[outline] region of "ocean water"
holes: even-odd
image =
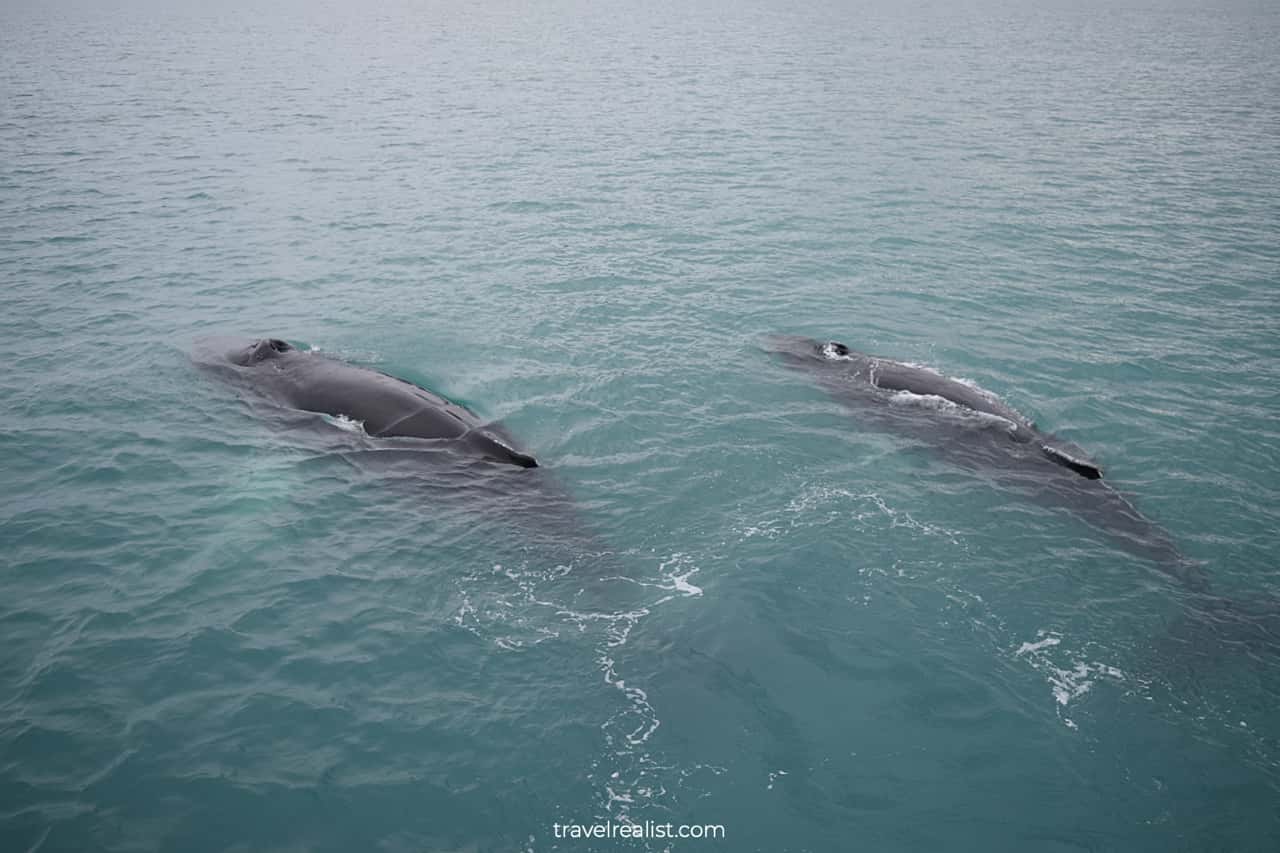
[[[1280,640],[1264,618],[1280,595],[1280,10],[1273,3],[1097,2],[837,3],[333,2],[7,3],[0,5],[0,843],[3,851],[1280,850]],[[273,335],[418,382],[505,424],[540,460],[587,535],[532,530],[432,482],[434,474],[344,465],[349,431],[292,428],[192,364],[194,342],[208,334]],[[1111,483],[1197,562],[1236,618],[1198,611],[1189,591],[1073,513],[1034,502],[901,436],[863,428],[847,408],[764,351],[770,333],[807,334],[971,379],[1098,457]],[[555,823],[723,825],[722,841],[557,839]]]

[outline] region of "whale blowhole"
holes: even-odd
[[[851,360],[851,351],[849,347],[841,343],[833,341],[829,341],[821,347],[821,352],[825,358],[835,360]]]

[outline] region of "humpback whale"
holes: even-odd
[[[1056,437],[1042,433],[1035,424],[991,393],[970,382],[947,377],[929,367],[900,362],[855,351],[842,343],[831,341],[823,343],[798,339],[779,349],[794,365],[810,361],[823,366],[841,381],[899,394],[891,400],[907,404],[938,405],[961,418],[967,415],[988,416],[987,425],[1003,431],[1016,443],[1032,445],[1049,460],[1088,479],[1101,479],[1102,469],[1079,450]]]
[[[1123,495],[1104,481],[1102,467],[1074,444],[1045,431],[994,394],[970,382],[946,377],[934,369],[858,352],[842,343],[795,336],[774,336],[766,347],[788,365],[815,378],[818,384],[880,431],[909,436],[962,467],[982,471],[1002,486],[1054,505],[1064,505],[1125,550],[1147,559],[1192,591],[1206,591],[1209,584],[1200,565],[1182,555],[1168,533],[1141,513]]]
[[[587,607],[592,595],[609,595],[607,606],[616,608],[619,591],[610,581],[629,576],[630,568],[598,534],[569,489],[553,468],[542,466],[498,424],[488,422],[460,404],[403,379],[296,346],[278,338],[208,337],[195,341],[190,357],[197,368],[229,383],[257,416],[297,436],[297,451],[290,454],[293,464],[312,472],[342,471],[349,490],[373,484],[390,503],[422,510],[422,519],[442,520],[446,528],[483,538],[490,529],[504,531],[480,553],[487,573],[497,562],[529,563],[547,576],[540,594],[556,597],[552,590],[562,585],[570,589],[576,607]],[[646,587],[625,584],[628,595]]]
[[[526,468],[538,466],[533,456],[517,448],[501,428],[482,421],[475,413],[422,387],[378,371],[346,363],[311,351],[301,350],[276,337],[246,341],[205,341],[200,347],[197,361],[238,378],[275,402],[294,409],[326,415],[360,424],[364,432],[374,438],[411,438],[435,440],[467,455]]]

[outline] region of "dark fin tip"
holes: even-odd
[[[479,431],[479,434],[491,444],[487,449],[491,452],[496,449],[500,452],[494,456],[501,461],[527,468],[539,467],[535,458],[531,455],[518,450],[513,447],[505,440],[503,435],[491,427]]]
[[[1052,460],[1058,464],[1071,470],[1088,479],[1094,480],[1101,479],[1103,475],[1102,469],[1094,464],[1078,459],[1064,452],[1047,445],[1041,445],[1042,451]]]
[[[518,451],[510,451],[510,462],[524,468],[532,468],[539,467],[538,463],[534,457],[528,454],[522,453]]]

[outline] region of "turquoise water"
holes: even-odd
[[[20,4],[0,8],[0,471],[0,850],[59,850],[1277,850],[1280,837],[1280,644],[1195,612],[1184,589],[1071,513],[1034,503],[899,436],[861,429],[846,407],[763,352],[766,334],[808,334],[972,379],[1097,456],[1112,483],[1202,565],[1218,595],[1261,605],[1280,596],[1280,395],[1280,12],[1271,4],[976,3],[956,4],[614,3]],[[274,335],[417,381],[506,424],[554,476],[590,536],[536,536],[451,495],[335,461],[341,441],[282,426],[191,363],[192,343],[205,334]],[[724,841],[558,841],[552,824],[601,820],[724,825]]]

